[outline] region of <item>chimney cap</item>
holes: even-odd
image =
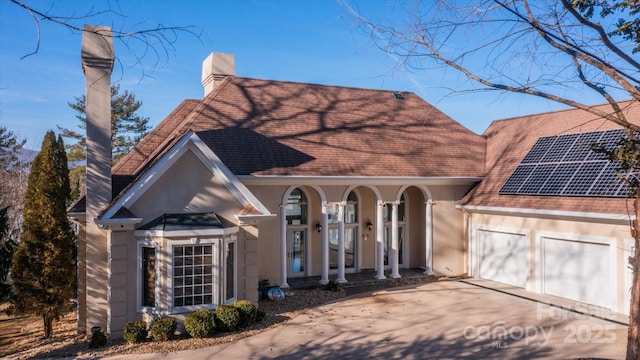
[[[227,53],[211,52],[203,62],[202,67],[202,83],[205,89],[205,96],[213,90],[218,82],[222,81],[227,76],[232,76],[236,74],[235,67],[235,60],[233,54]]]
[[[106,26],[98,26],[85,24],[83,30],[81,53],[83,71],[86,71],[85,67],[103,68],[111,72],[113,68],[115,57],[111,28]]]

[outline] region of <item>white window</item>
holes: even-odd
[[[181,312],[187,312],[202,308],[212,309],[221,304],[234,302],[237,298],[237,237],[233,235],[225,238],[178,240],[166,240],[167,247],[164,251],[159,244],[148,240],[138,242],[138,310],[142,312],[158,311]],[[162,266],[163,261],[169,266]]]
[[[215,285],[213,272],[215,264],[214,259],[214,244],[197,245],[173,245],[173,307],[186,307],[200,305],[210,305],[214,304],[214,285]]]

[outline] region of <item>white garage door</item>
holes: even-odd
[[[523,234],[483,230],[478,230],[478,250],[479,277],[519,287],[525,288],[528,279],[529,269],[529,249],[528,238]]]
[[[610,246],[607,244],[586,242],[548,237],[542,237],[543,253],[543,292],[548,294],[609,308],[611,307],[611,269]]]

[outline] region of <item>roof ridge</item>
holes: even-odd
[[[333,88],[349,89],[365,91],[380,92],[388,92],[395,93],[400,92],[404,94],[415,94],[414,92],[410,91],[403,90],[367,88],[361,87],[342,85],[327,84],[315,83],[304,82],[300,81],[286,80],[277,80],[258,78],[238,76],[227,76],[238,79],[255,80],[259,81],[284,83],[304,85],[307,86],[313,86]]]
[[[112,174],[118,173],[118,171],[125,166],[128,160],[134,156],[137,148],[144,147],[148,143],[155,139],[157,134],[163,130],[179,112],[185,106],[190,103],[199,102],[202,100],[192,99],[184,99],[162,120],[156,125],[152,129],[147,135],[143,137],[139,143],[112,167]],[[148,158],[163,144],[161,143],[153,149],[146,157]],[[140,167],[141,166],[136,166],[136,172]]]
[[[542,115],[547,115],[579,110],[580,111],[587,111],[585,110],[574,107],[569,107],[569,108],[550,111],[536,113],[518,116],[514,116],[510,117],[493,120],[492,123],[496,122],[500,122],[509,121],[532,117]],[[589,105],[589,107],[600,107],[610,105],[608,102],[603,102],[601,103]],[[634,99],[628,99],[624,100],[617,101],[618,104],[627,103],[633,103]]]

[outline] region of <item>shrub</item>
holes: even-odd
[[[251,302],[247,300],[239,300],[234,303],[233,306],[238,309],[240,316],[238,327],[244,327],[252,324],[256,321],[257,313],[257,307]]]
[[[174,318],[170,317],[163,317],[153,322],[149,330],[153,340],[158,341],[166,341],[171,339],[174,337],[177,326],[177,322]]]
[[[240,318],[240,313],[238,309],[230,305],[221,305],[216,308],[215,313],[215,319],[216,327],[224,331],[231,331],[235,329],[238,325]]]
[[[89,344],[90,349],[91,348],[96,348],[103,347],[107,342],[107,338],[105,332],[101,331],[97,331],[92,333]]]
[[[256,322],[259,322],[263,320],[266,316],[266,312],[259,308],[257,309],[256,318]]]
[[[333,282],[335,281],[331,280],[325,285],[324,284],[324,289],[328,291],[332,291],[336,292],[341,290],[340,286],[339,286],[338,282]]]
[[[123,336],[126,341],[130,343],[139,343],[145,341],[147,337],[148,333],[146,323],[143,321],[131,321],[127,322],[123,330],[124,334]]]
[[[212,313],[210,311],[203,309],[192,311],[185,319],[184,322],[184,326],[186,331],[191,337],[196,338],[202,338],[206,337],[211,334],[215,330],[215,326]]]

